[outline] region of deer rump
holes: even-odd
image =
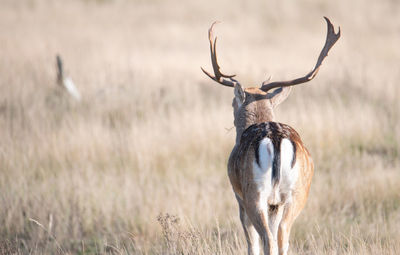
[[[237,157],[241,162],[235,162],[237,174],[249,176],[250,180],[247,177],[242,179],[252,182],[256,185],[257,191],[261,193],[264,201],[269,205],[281,205],[290,202],[295,183],[298,177],[298,170],[296,166],[296,151],[298,146],[303,146],[299,136],[295,130],[289,126],[281,123],[273,122],[265,122],[252,125],[245,130],[242,135],[237,150],[237,155],[248,155],[244,157]],[[251,169],[251,173],[242,173],[243,169]],[[245,165],[251,164],[250,168],[236,167]],[[243,183],[239,186],[245,187],[247,185]]]

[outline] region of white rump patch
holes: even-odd
[[[294,148],[292,142],[288,139],[284,138],[281,142],[281,174],[280,193],[285,194],[286,202],[291,202],[292,192],[295,184],[298,178],[299,171],[298,170],[298,164],[296,163],[292,169],[292,164],[294,153]]]
[[[269,138],[264,138],[260,143],[258,150],[259,155],[259,165],[254,159],[253,166],[253,175],[254,181],[257,187],[257,189],[260,193],[260,202],[259,206],[262,208],[266,208],[267,204],[267,199],[272,189],[271,179],[272,169],[272,165],[274,154],[274,148],[272,142]]]
[[[272,168],[272,163],[274,155],[274,148],[272,142],[269,138],[264,138],[260,143],[258,152],[259,154],[259,158],[260,168],[264,170],[265,171],[269,169],[267,168]]]
[[[259,155],[259,165],[254,159],[253,166],[253,175],[254,181],[260,194],[260,207],[266,209],[267,207],[267,203],[274,204],[286,203],[291,201],[292,193],[293,189],[298,177],[298,168],[297,164],[292,168],[292,164],[294,152],[294,148],[292,142],[288,139],[282,139],[280,147],[281,168],[280,171],[280,183],[273,189],[271,181],[272,175],[272,166],[274,155],[274,147],[270,138],[264,138],[260,143],[258,150]],[[284,202],[280,200],[284,198]]]
[[[292,142],[288,139],[284,138],[285,139],[282,139],[280,148],[281,152],[281,170],[290,170],[293,158],[294,150]]]

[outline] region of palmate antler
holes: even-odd
[[[337,33],[335,33],[333,25],[327,17],[324,17],[327,23],[327,35],[325,44],[320,54],[316,64],[313,70],[303,77],[292,80],[286,81],[269,82],[269,79],[263,82],[260,89],[266,92],[274,88],[291,86],[307,82],[311,80],[316,76],[323,61],[332,47],[337,41],[340,37],[340,26]],[[201,68],[204,73],[212,79],[217,82],[225,86],[232,87],[236,84],[239,84],[239,82],[232,78],[236,75],[226,75],[220,72],[220,67],[217,62],[216,49],[216,44],[217,38],[213,38],[213,31],[214,25],[218,22],[214,22],[211,26],[208,32],[209,42],[210,42],[211,60],[215,76],[213,76],[202,68]]]
[[[215,76],[213,76],[201,67],[202,71],[208,76],[215,81],[225,86],[231,87],[235,87],[233,86],[239,82],[232,78],[236,76],[234,75],[226,75],[222,73],[221,74],[220,67],[217,62],[216,47],[217,37],[213,38],[213,30],[214,26],[219,22],[214,22],[211,26],[208,32],[209,43],[210,43],[211,60]]]
[[[269,80],[263,82],[261,89],[266,92],[274,88],[291,86],[307,82],[313,79],[317,74],[322,63],[324,59],[328,54],[329,51],[332,47],[337,41],[340,37],[340,26],[337,33],[335,33],[333,25],[327,17],[324,17],[327,23],[327,35],[325,44],[319,56],[316,64],[313,70],[303,77],[292,80],[286,81],[272,82],[268,83]]]

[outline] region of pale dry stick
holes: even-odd
[[[62,247],[58,242],[54,235],[52,235],[50,231],[43,226],[40,222],[34,219],[30,218],[29,217],[29,221],[34,223],[45,231],[51,239],[53,239],[58,249],[64,254],[65,254],[65,252]]]
[[[56,56],[57,70],[57,83],[64,88],[71,97],[78,101],[82,100],[81,99],[81,96],[78,90],[70,77],[65,77],[65,74],[61,57],[58,55]]]
[[[220,227],[218,219],[216,219],[217,232],[218,244],[218,254],[222,254],[222,250],[221,235]]]
[[[203,72],[212,79],[222,85],[234,88],[233,108],[234,112],[234,124],[236,128],[236,143],[230,155],[228,163],[228,174],[239,205],[240,217],[248,245],[248,254],[260,254],[259,243],[261,238],[264,254],[287,254],[289,246],[289,235],[293,223],[305,205],[308,195],[314,170],[312,158],[296,131],[289,126],[275,121],[274,108],[281,103],[288,97],[292,86],[310,81],[316,76],[323,61],[331,48],[340,37],[340,28],[336,34],[332,24],[328,18],[324,17],[327,23],[327,35],[325,44],[312,71],[303,77],[292,80],[275,82],[264,81],[260,87],[243,88],[233,75],[226,75],[221,73],[216,54],[216,43],[217,39],[213,37],[214,22],[209,30],[209,39],[212,63],[214,74],[213,76],[202,68]]]

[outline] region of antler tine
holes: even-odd
[[[209,43],[210,43],[211,60],[215,76],[212,76],[211,74],[201,67],[202,71],[208,76],[215,81],[225,86],[231,87],[235,87],[233,86],[239,82],[232,78],[236,76],[234,75],[226,75],[222,73],[221,74],[220,67],[217,60],[216,49],[217,38],[216,36],[214,40],[213,31],[214,25],[220,22],[215,21],[211,26],[208,32]],[[228,78],[226,79],[223,78]]]
[[[268,83],[268,81],[264,81],[262,85],[261,89],[266,92],[274,88],[281,87],[291,86],[307,82],[311,80],[316,76],[323,61],[328,54],[329,51],[338,40],[341,34],[340,28],[339,26],[337,34],[332,24],[328,18],[324,17],[327,23],[327,35],[326,39],[325,44],[319,56],[316,64],[313,70],[303,77],[292,80],[286,81],[274,82]]]

